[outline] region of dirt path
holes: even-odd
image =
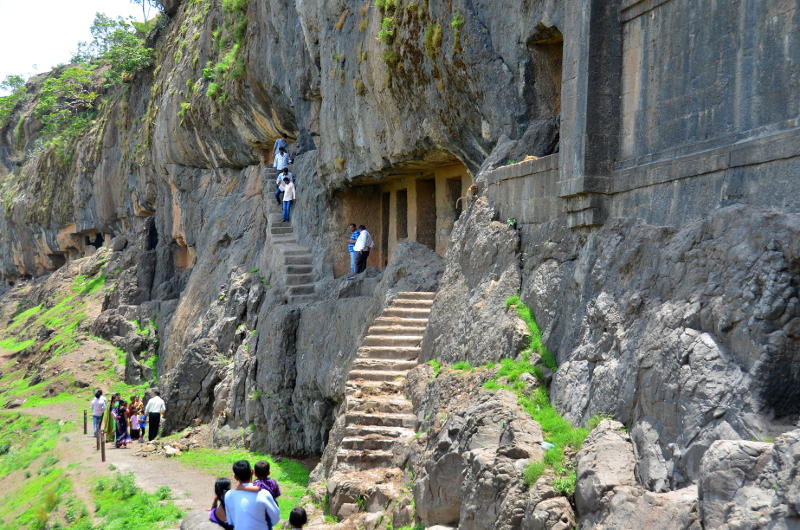
[[[76,484],[76,494],[91,507],[90,485],[93,479],[103,475],[109,475],[116,471],[134,473],[137,485],[144,490],[151,493],[163,486],[169,487],[172,491],[174,503],[185,511],[196,509],[208,509],[213,495],[213,485],[216,477],[206,472],[200,471],[175,460],[156,455],[143,458],[134,454],[135,448],[115,449],[112,444],[106,444],[106,463],[101,462],[100,452],[96,450],[96,442],[91,434],[92,428],[90,416],[88,428],[89,434],[82,435],[82,420],[70,421],[77,426],[76,430],[63,434],[56,447],[56,455],[60,460],[63,467],[76,464],[70,472]],[[26,414],[43,416],[56,420],[65,420],[65,411],[77,418],[81,418],[79,410],[65,410],[64,404],[56,404],[39,407],[15,409]]]

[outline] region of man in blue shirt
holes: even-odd
[[[263,489],[257,492],[234,489],[230,489],[225,495],[224,502],[226,515],[228,523],[232,524],[236,530],[270,530],[280,521],[280,514],[278,506],[269,492]],[[240,460],[233,464],[232,470],[237,481],[243,486],[251,486],[253,471],[249,462],[245,460]]]
[[[347,242],[350,260],[351,273],[356,273],[356,264],[357,254],[354,249],[354,246],[360,234],[356,227],[356,225],[351,223],[349,227],[351,234]]]

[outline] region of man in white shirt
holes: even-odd
[[[159,429],[161,418],[164,414],[165,410],[165,404],[158,391],[154,391],[154,395],[148,402],[144,411],[148,418],[148,440],[151,441],[157,437]]]
[[[95,397],[91,400],[90,405],[93,419],[94,435],[96,437],[101,424],[105,408],[106,408],[106,401],[101,390],[97,389],[95,393]]]
[[[282,147],[284,150],[288,149],[288,144],[285,138],[280,137],[274,142],[273,155],[273,162]]]
[[[281,222],[290,222],[291,207],[295,197],[295,187],[293,182],[287,177],[283,177],[283,181],[279,188],[283,194],[282,204],[283,208],[282,213],[283,217]]]
[[[278,205],[281,206],[283,190],[282,189],[283,179],[287,177],[294,183],[294,175],[290,172],[288,168],[284,168],[278,175],[276,179],[276,190],[275,195]]]
[[[290,158],[289,154],[286,151],[282,146],[277,155],[275,155],[274,161],[274,165],[275,169],[279,172],[288,167]]]
[[[236,530],[269,530],[280,521],[280,514],[278,506],[270,493],[265,488],[257,492],[237,489],[231,489],[225,494],[224,503],[227,522],[233,525]],[[253,471],[248,460],[241,460],[234,463],[232,468],[234,476],[241,486],[251,486]]]
[[[356,273],[364,272],[369,254],[371,248],[375,245],[371,234],[366,229],[366,225],[361,225],[359,228],[359,235],[354,246],[354,250],[357,254]]]

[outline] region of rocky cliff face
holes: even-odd
[[[559,365],[550,385],[553,402],[568,419],[581,426],[594,414],[610,415],[628,427],[601,425],[577,460],[578,486],[574,503],[543,485],[526,491],[519,478],[523,462],[540,454],[541,430],[502,394],[465,396],[464,403],[416,402],[421,426],[438,407],[450,413],[405,461],[420,477],[412,490],[425,523],[480,528],[488,515],[502,528],[566,528],[575,524],[615,526],[626,517],[670,518],[675,527],[718,526],[755,484],[790,484],[791,435],[776,444],[720,441],[773,438],[796,427],[800,410],[798,351],[800,340],[800,216],[740,206],[709,212],[707,218],[681,227],[647,225],[633,218],[614,219],[592,232],[573,232],[559,219],[522,233],[500,221],[485,196],[468,202],[454,229],[445,261],[418,243],[401,244],[384,272],[334,279],[329,257],[341,249],[334,193],[356,182],[374,182],[403,167],[460,159],[480,180],[480,170],[521,155],[549,155],[558,145],[558,110],[547,43],[558,42],[563,13],[559,1],[469,1],[397,3],[387,29],[383,9],[361,1],[324,2],[275,0],[243,3],[238,12],[210,0],[165,1],[167,20],[149,39],[156,50],[155,66],[107,95],[90,132],[75,142],[69,164],[35,142],[41,126],[32,112],[38,79],[30,83],[33,99],[21,104],[0,134],[0,178],[4,178],[4,214],[0,219],[0,274],[8,283],[44,274],[87,252],[85,238],[104,233],[120,264],[117,290],[107,295],[94,332],[116,340],[135,360],[144,347],[121,322],[152,318],[159,329],[159,381],[170,404],[169,429],[181,428],[196,418],[215,424],[215,441],[284,454],[324,454],[320,479],[328,473],[348,368],[367,326],[397,291],[438,290],[422,348],[422,359],[480,364],[518,355],[527,345],[526,327],[504,302],[517,292],[531,308]],[[310,304],[289,304],[274,245],[265,245],[272,187],[257,164],[279,134],[292,138],[300,192],[293,225],[313,257],[317,294]],[[759,461],[772,458],[769,470],[752,463],[742,487],[714,490],[712,477],[728,472],[708,455],[727,459],[738,450]],[[772,495],[759,518],[798,517],[789,493]],[[208,74],[229,53],[241,69],[235,74]],[[478,493],[497,496],[491,514],[477,515]],[[612,477],[604,475],[606,453],[625,460]],[[243,20],[246,28],[235,43],[219,41]]]

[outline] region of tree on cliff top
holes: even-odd
[[[143,17],[142,22],[144,23],[148,22],[149,18],[150,9],[155,9],[159,11],[163,10],[163,5],[161,0],[131,0],[131,2],[142,7],[142,11]]]
[[[134,73],[149,66],[152,62],[152,49],[145,47],[145,41],[138,34],[133,25],[121,17],[115,20],[102,13],[97,13],[90,29],[93,38],[92,42],[81,42],[78,46],[78,50],[73,58],[73,62],[86,63],[98,62],[102,64],[106,64],[110,67],[106,74],[106,84],[115,84],[129,79]]]

